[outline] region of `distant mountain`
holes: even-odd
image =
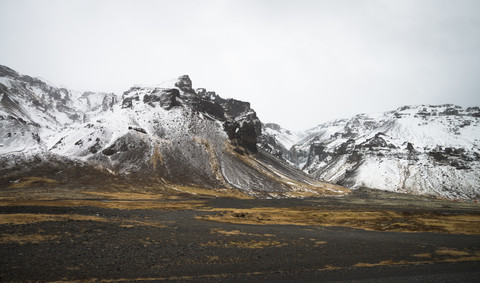
[[[283,140],[289,136],[285,130],[278,127],[274,130],[264,131],[262,140],[270,140],[269,143],[259,144],[267,150],[280,149],[279,145],[284,147],[277,156],[282,157],[317,178],[330,182],[341,184],[352,188],[367,187],[398,192],[439,196],[453,199],[457,198],[470,199],[480,197],[480,107],[472,107],[464,109],[460,106],[450,105],[429,105],[405,106],[392,111],[374,115],[361,114],[348,119],[342,119],[319,125],[301,134],[298,140],[286,144]],[[296,144],[288,148],[291,143]]]
[[[53,86],[42,80],[23,75],[5,66],[0,66],[0,187],[9,187],[23,178],[33,176],[49,178],[64,186],[114,186],[120,183],[130,186],[140,186],[144,185],[175,188],[182,186],[232,190],[259,197],[306,196],[328,194],[342,194],[348,190],[341,187],[320,182],[262,149],[258,150],[257,143],[261,133],[261,123],[249,103],[231,99],[223,99],[214,92],[201,88],[194,90],[189,76],[183,76],[156,86],[135,86],[126,91],[119,97],[112,93],[79,92]]]

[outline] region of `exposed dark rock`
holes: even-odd
[[[474,117],[480,117],[480,107],[468,107],[466,111],[467,111],[468,115]]]
[[[245,102],[233,99],[226,99],[217,98],[217,100],[225,111],[227,115],[233,118],[247,113],[251,110],[249,102]]]
[[[364,147],[372,148],[379,147],[386,147],[388,146],[387,142],[380,136],[385,135],[381,133],[377,133],[373,138],[369,139],[365,142],[361,144]]]
[[[342,155],[342,154],[346,154],[350,153],[354,150],[355,146],[355,141],[354,139],[350,139],[340,145],[336,150],[336,153]]]
[[[155,102],[159,102],[160,105],[163,109],[168,110],[176,106],[180,106],[180,104],[177,100],[180,94],[178,90],[176,89],[157,89],[150,95],[145,95],[144,98],[144,103],[148,103],[149,105],[153,107],[155,106]]]
[[[236,135],[236,132],[239,127],[239,124],[236,122],[232,121],[228,121],[223,124],[224,131],[226,132],[226,133],[229,139],[231,140],[235,139]]]
[[[224,123],[224,129],[227,134],[228,138],[235,144],[243,147],[253,153],[255,153],[258,151],[257,146],[257,138],[259,135],[257,132],[257,128],[256,121],[245,121],[241,124],[233,121],[228,121]]]
[[[192,82],[188,75],[184,75],[180,77],[179,76],[178,81],[174,85],[183,91],[189,93],[195,93],[193,89],[192,88]]]
[[[103,150],[102,153],[105,155],[110,156],[116,153],[120,152],[124,152],[128,151],[130,147],[135,147],[134,143],[130,145],[126,143],[125,139],[120,139],[115,142],[115,143],[108,147]]]
[[[415,151],[414,147],[412,143],[408,142],[407,145],[406,149],[410,152],[411,152]]]
[[[354,150],[351,155],[348,156],[348,161],[354,163],[360,162],[362,160],[363,156],[358,150]]]
[[[450,166],[454,167],[458,170],[466,170],[471,168],[468,166],[463,162],[459,160],[453,160],[450,162]]]
[[[239,144],[247,149],[255,154],[258,150],[256,145],[257,143],[257,137],[258,135],[256,129],[257,127],[253,121],[249,121],[251,122],[244,122],[239,129],[237,133],[237,137],[239,141]]]
[[[199,112],[207,114],[221,121],[225,121],[225,112],[224,110],[218,102],[213,102],[209,100],[201,99],[196,99],[192,102],[193,106],[194,110],[195,110]]]
[[[88,149],[90,153],[91,152],[93,154],[97,153],[102,147],[101,147],[100,143],[100,139],[98,138],[96,138],[96,143]]]
[[[314,157],[318,157],[320,161],[325,159],[325,158],[329,156],[330,155],[326,152],[325,151],[326,147],[324,145],[320,144],[312,144],[310,148],[309,159],[313,159]]]
[[[113,145],[103,150],[102,153],[105,155],[110,156],[116,153],[117,151],[115,145]]]
[[[130,130],[134,130],[141,133],[146,134],[147,134],[146,130],[142,128],[138,127],[134,127],[130,126],[127,128]]]
[[[440,162],[447,160],[447,156],[442,153],[443,152],[437,151],[431,151],[430,153],[429,151],[429,155],[433,157],[435,161]]]
[[[40,143],[41,140],[39,135],[37,134],[39,133],[32,133],[32,135],[33,139],[39,143]]]
[[[455,108],[451,107],[448,108],[443,111],[438,114],[440,115],[459,115],[459,110]]]
[[[153,107],[155,107],[155,102],[160,102],[160,95],[154,94],[150,94],[152,95],[145,94],[143,100],[143,102]]]
[[[122,108],[132,108],[133,104],[133,100],[138,101],[139,101],[139,99],[138,94],[137,96],[129,97],[124,98],[122,102]]]
[[[11,77],[16,78],[14,77],[19,77],[19,73],[6,66],[0,65],[0,76],[5,77]]]

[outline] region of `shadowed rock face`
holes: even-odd
[[[175,106],[180,106],[180,103],[177,102],[177,98],[180,96],[180,92],[176,89],[155,89],[150,95],[146,94],[143,99],[143,102],[148,104],[153,107],[155,107],[155,102],[158,102],[160,106],[161,107],[166,110],[169,110]]]
[[[170,85],[163,87],[133,87],[124,93],[119,101],[111,94],[82,93],[79,99],[85,102],[83,109],[74,108],[75,93],[65,89],[54,89],[44,95],[64,103],[65,107],[55,107],[58,112],[49,116],[50,106],[31,89],[28,80],[20,80],[18,74],[5,68],[4,73],[17,75],[8,79],[8,85],[2,86],[2,102],[0,125],[0,133],[8,143],[0,148],[0,185],[6,185],[25,176],[35,176],[39,174],[57,180],[62,184],[89,185],[122,182],[152,186],[180,185],[216,189],[220,188],[240,190],[250,195],[262,197],[297,196],[334,193],[345,193],[344,188],[326,189],[329,185],[319,182],[267,153],[258,150],[257,144],[261,131],[261,123],[248,102],[222,98],[213,92],[202,89],[195,93],[189,76],[182,76]],[[75,119],[66,121],[65,125],[55,122],[55,116],[61,117],[78,115]],[[30,105],[43,111],[27,111],[22,105]],[[15,102],[20,96],[30,98],[23,100],[24,104]],[[28,145],[23,147],[13,146],[16,144]],[[84,175],[78,176],[82,170]]]
[[[179,78],[175,85],[177,87],[184,92],[191,93],[195,93],[193,89],[192,88],[192,82],[188,75],[184,75],[180,77]]]

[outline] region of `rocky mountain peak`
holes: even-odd
[[[330,185],[330,191],[327,186],[257,148],[258,137],[261,133],[261,123],[249,103],[233,99],[224,99],[213,92],[202,89],[196,94],[192,88],[192,82],[188,76],[182,76],[176,82],[168,81],[159,86],[148,87],[136,86],[123,93],[121,100],[117,101],[115,94],[83,92],[57,88],[46,83],[26,76],[10,77],[2,76],[1,80],[0,127],[0,186],[6,186],[25,176],[47,176],[64,184],[77,187],[81,184],[105,186],[109,179],[114,186],[121,180],[134,185],[144,185],[164,188],[171,187],[178,191],[177,185],[198,187],[215,190],[239,190],[249,195],[273,197],[308,194],[344,194],[347,190],[341,187]],[[4,67],[4,72],[13,73]]]
[[[19,73],[6,66],[2,65],[0,65],[0,77],[18,77],[19,75]]]
[[[188,93],[195,93],[195,92],[192,87],[192,82],[188,75],[184,75],[180,76],[175,84],[175,86],[179,88],[181,90]]]

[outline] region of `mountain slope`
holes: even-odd
[[[480,198],[480,108],[474,107],[466,109],[453,105],[432,106],[428,105],[402,107],[394,111],[373,115],[361,114],[349,119],[342,119],[323,124],[307,131],[303,139],[290,149],[290,153],[285,156],[291,158],[290,162],[296,164],[305,171],[320,179],[341,184],[353,188],[368,187],[398,192],[433,195],[451,198]]]
[[[257,147],[257,139],[261,133],[261,123],[249,103],[231,99],[223,99],[213,92],[202,89],[193,90],[190,77],[184,76],[157,86],[136,86],[123,93],[121,100],[112,94],[86,92],[82,93],[54,87],[40,80],[21,75],[6,67],[1,67],[0,89],[2,97],[0,112],[1,141],[0,170],[0,183],[7,187],[22,177],[40,175],[53,179],[63,184],[78,182],[89,185],[112,184],[119,181],[137,185],[154,184],[178,189],[180,186],[236,190],[248,195],[261,197],[300,196],[327,194],[342,194],[349,191],[341,187],[319,182]]]

